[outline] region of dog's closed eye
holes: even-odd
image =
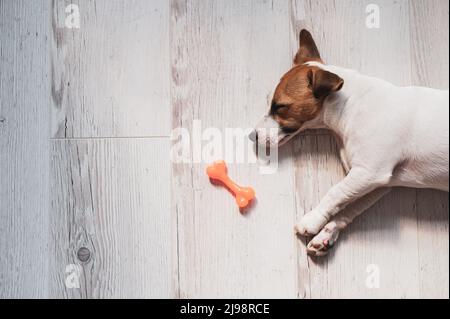
[[[273,102],[272,101],[270,112],[271,115],[274,115],[281,111],[285,110],[286,109],[291,105],[287,104],[281,104]]]

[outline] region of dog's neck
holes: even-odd
[[[358,112],[358,105],[361,105],[361,101],[367,93],[376,88],[377,85],[392,85],[384,81],[363,75],[354,70],[333,66],[326,65],[316,62],[309,62],[310,65],[314,65],[336,74],[344,80],[343,88],[339,91],[330,95],[324,100],[322,110],[315,119],[305,123],[302,127],[302,131],[308,129],[329,129],[345,140],[348,130],[348,126],[351,122],[349,119],[354,112]]]

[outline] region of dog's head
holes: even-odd
[[[316,65],[307,62],[316,62],[323,63],[316,45],[310,33],[306,30],[302,30],[300,34],[300,47],[294,59],[294,65],[287,73],[283,75],[274,92],[269,111],[267,114],[250,135],[251,139],[263,145],[270,146],[281,146],[302,129],[303,124],[314,119],[319,115],[326,97],[342,88],[344,81],[340,77],[335,74],[322,69]]]

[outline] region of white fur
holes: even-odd
[[[313,211],[305,215],[296,228],[299,235],[318,234],[333,216],[352,203],[361,209],[345,212],[341,218],[337,217],[331,222],[333,231],[326,231],[332,235],[322,234],[312,241],[325,237],[338,238],[333,229],[341,230],[368,206],[364,201],[373,203],[381,197],[369,196],[377,188],[383,188],[383,194],[394,186],[403,186],[421,188],[432,188],[449,191],[449,92],[421,87],[398,87],[386,81],[360,74],[356,71],[314,62],[307,63],[337,74],[344,80],[343,88],[326,99],[319,115],[313,120],[304,124],[298,133],[307,129],[326,128],[334,132],[342,146],[340,154],[344,165],[349,171],[347,176],[330,190]],[[316,254],[322,254],[319,248],[308,247],[310,251]],[[274,136],[267,139],[272,143]]]
[[[403,186],[423,188],[434,188],[449,191],[449,92],[421,87],[398,87],[379,79],[362,75],[354,71],[332,66],[326,66],[316,62],[310,63],[338,75],[345,80],[342,90],[330,96],[325,102],[321,114],[313,121],[307,124],[310,128],[324,126],[336,133],[342,140],[347,160],[352,170],[356,168],[370,175],[377,186]]]

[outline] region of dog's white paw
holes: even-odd
[[[317,234],[323,227],[327,222],[326,218],[320,214],[313,212],[309,212],[311,213],[306,214],[301,220],[295,227],[295,229],[296,233],[302,236],[307,236]]]
[[[327,254],[329,250],[335,243],[338,238],[339,234],[339,230],[335,222],[330,222],[310,241],[307,246],[307,250],[308,254],[315,256],[323,256]]]

